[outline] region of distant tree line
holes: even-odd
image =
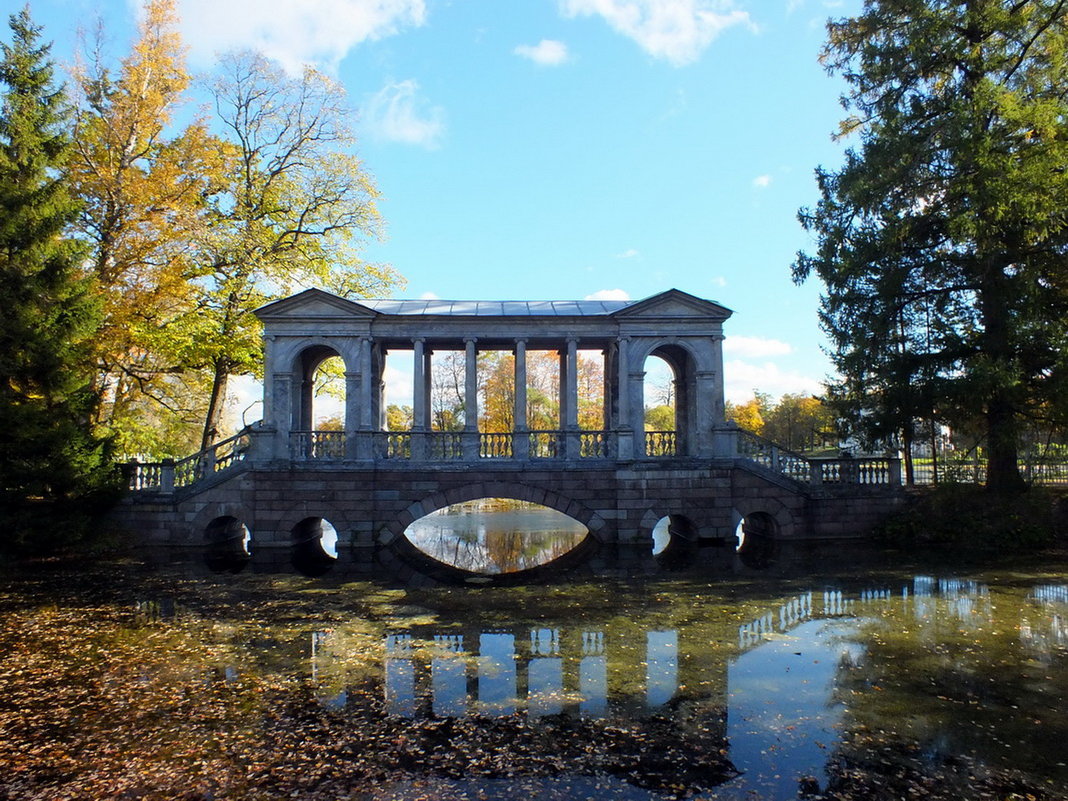
[[[777,401],[773,401],[770,395],[757,391],[751,400],[741,403],[726,402],[725,407],[725,417],[740,427],[790,450],[801,452],[836,450],[841,442],[833,409],[820,398],[802,394],[785,394]]]

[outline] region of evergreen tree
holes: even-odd
[[[986,433],[990,489],[1014,489],[1023,485],[1016,458],[1022,421],[1044,409],[1065,415],[1068,378],[1068,45],[1068,0],[866,0],[861,15],[831,23],[823,62],[851,85],[843,104],[853,114],[842,123],[841,135],[858,134],[860,146],[848,151],[838,172],[816,171],[822,198],[816,210],[802,210],[800,220],[819,239],[815,254],[799,254],[794,279],[801,282],[814,273],[827,284],[820,317],[836,348],[835,360],[843,381],[831,392],[861,426],[877,434],[910,431],[915,416],[939,417],[957,426],[981,421]]]
[[[65,542],[83,532],[71,523],[95,492],[107,486],[106,445],[90,434],[89,419],[96,400],[90,388],[88,341],[98,325],[98,307],[81,272],[82,249],[63,234],[77,212],[64,184],[62,166],[69,148],[68,113],[62,88],[55,87],[48,45],[39,43],[40,32],[26,9],[10,17],[11,44],[2,45],[0,127],[0,293],[5,305],[0,320],[0,496],[8,548],[38,548]],[[48,537],[38,536],[46,520],[53,523]]]

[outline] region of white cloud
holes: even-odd
[[[428,104],[419,94],[419,84],[410,79],[399,82],[390,82],[368,99],[362,110],[361,121],[370,133],[377,138],[425,147],[429,149],[436,148],[445,130],[444,111],[441,107]]]
[[[821,394],[823,390],[822,381],[792,370],[784,370],[772,362],[754,364],[739,360],[732,360],[724,363],[725,394],[727,399],[735,403],[742,403],[752,398],[754,390],[765,392],[776,399],[786,393],[801,394]]]
[[[526,45],[519,45],[513,50],[515,54],[528,59],[542,66],[557,66],[565,63],[570,59],[566,44],[560,41],[543,39],[536,46]]]
[[[565,17],[600,16],[615,30],[633,40],[651,56],[666,60],[677,67],[697,60],[705,48],[724,30],[734,25],[743,24],[754,27],[747,12],[735,8],[733,0],[559,0],[560,10]]]
[[[717,276],[710,280],[711,284],[719,288],[724,288],[728,285],[727,279],[723,276]]]
[[[435,293],[430,291],[420,293],[419,299],[428,300],[436,300],[441,298]]]
[[[365,41],[378,39],[395,34],[404,28],[422,25],[426,17],[425,0],[244,0],[178,0],[183,38],[190,45],[192,61],[202,65],[210,65],[219,53],[235,50],[250,49],[259,51],[282,64],[288,71],[296,73],[307,63],[333,71],[352,48]]]
[[[634,258],[640,256],[640,252],[634,248],[630,248],[620,253],[616,254],[615,258],[620,259],[627,259]]]
[[[385,386],[386,405],[412,406],[413,388],[413,372],[410,358],[397,357],[396,364],[390,365],[388,358],[383,374]]]
[[[741,358],[764,358],[776,356],[787,355],[793,351],[791,344],[775,339],[734,335],[725,337],[723,344],[724,353]]]
[[[752,185],[757,188],[767,188],[772,182],[772,176],[765,174],[753,178]]]
[[[603,289],[586,296],[583,300],[631,300],[630,295],[624,290],[618,289]]]

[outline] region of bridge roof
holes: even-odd
[[[512,316],[601,316],[613,313],[636,303],[631,300],[503,301],[425,299],[360,299],[358,303],[382,314],[418,316],[423,315],[448,316],[453,315],[469,317],[478,316],[507,317]]]
[[[388,318],[533,318],[635,318],[645,316],[676,318],[695,316],[723,320],[732,315],[730,310],[713,301],[705,300],[675,289],[637,300],[544,300],[538,301],[506,300],[502,301],[425,299],[345,299],[319,289],[309,289],[296,295],[269,303],[255,311],[261,319],[307,315],[313,317],[342,315],[369,316]]]

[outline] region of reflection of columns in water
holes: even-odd
[[[559,631],[554,629],[535,629],[530,631],[531,649],[531,658],[528,664],[527,677],[527,690],[528,714],[533,717],[559,713],[563,711],[563,662],[559,655]]]
[[[812,615],[812,593],[808,592],[790,600],[781,606],[779,610],[779,630],[786,631]]]
[[[385,697],[387,713],[404,717],[414,717],[416,712],[415,665],[412,656],[412,636],[407,634],[387,635],[386,642],[385,681]]]
[[[842,591],[838,590],[828,590],[823,592],[823,614],[829,616],[852,614],[853,601],[849,599],[844,598]]]
[[[468,700],[466,663],[463,657],[463,635],[435,635],[434,639],[438,652],[444,651],[444,655],[433,658],[431,664],[432,709],[435,715],[443,717],[450,716],[461,716],[466,713]]]
[[[598,631],[582,632],[582,656],[579,666],[579,690],[582,697],[580,704],[580,711],[582,715],[601,716],[607,713],[607,659],[605,653],[605,633]]]
[[[516,706],[517,678],[514,635],[505,633],[481,633],[480,638],[479,656],[478,701],[480,713],[491,715],[507,715],[513,713]]]
[[[738,645],[740,649],[745,650],[762,641],[774,631],[772,614],[770,612],[738,628]]]
[[[674,695],[678,687],[678,636],[675,630],[651,631],[647,632],[646,669],[646,703],[651,707],[659,706],[668,702]]]

